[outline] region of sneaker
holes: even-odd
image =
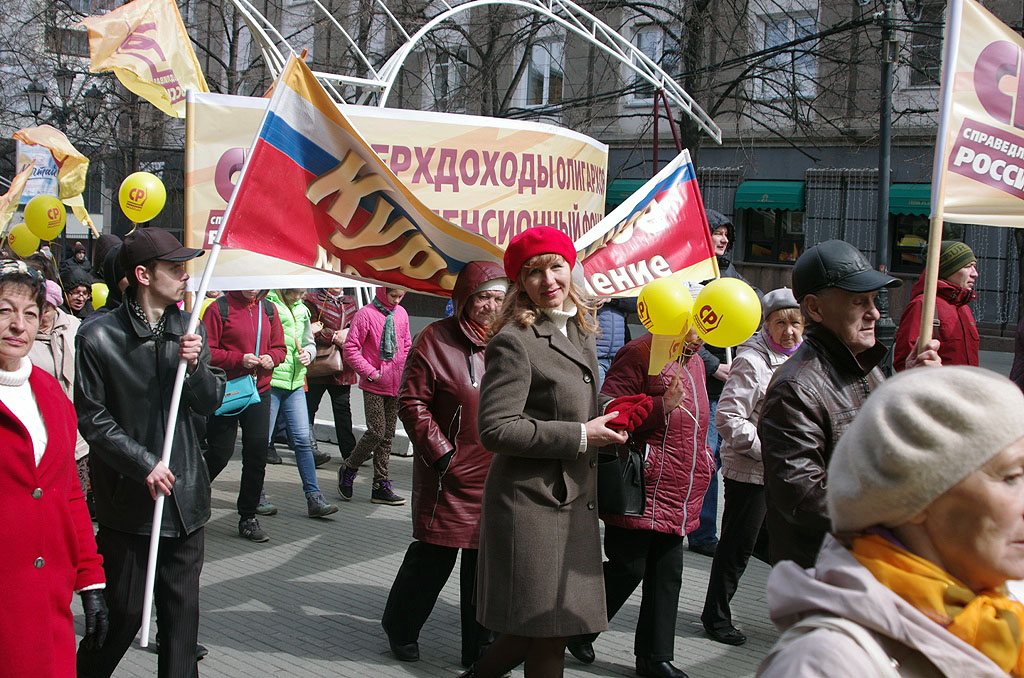
[[[328,504],[323,496],[320,492],[306,494],[307,509],[309,517],[314,518],[324,517],[338,511],[338,505]]]
[[[272,442],[268,447],[266,459],[266,463],[275,465],[283,463],[281,457],[277,452],[275,447]]]
[[[238,526],[239,535],[251,541],[259,543],[265,542],[270,539],[261,527],[257,519],[255,518],[244,519],[240,520]]]
[[[406,501],[405,498],[399,496],[394,493],[391,488],[391,480],[385,479],[378,482],[374,482],[372,486],[371,503],[377,504],[394,505],[404,505]]]
[[[351,501],[353,493],[353,483],[358,471],[349,469],[347,465],[343,465],[339,468],[338,477],[338,488],[341,498],[346,501]]]
[[[257,515],[269,516],[276,515],[278,511],[277,507],[267,500],[264,490],[261,490],[256,511]]]

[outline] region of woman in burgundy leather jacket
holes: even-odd
[[[654,678],[685,678],[686,674],[672,664],[677,611],[683,564],[683,537],[699,527],[701,506],[715,466],[707,440],[709,412],[704,363],[699,359],[686,359],[683,365],[671,360],[657,375],[648,376],[652,335],[647,334],[626,344],[616,355],[602,385],[601,393],[613,397],[643,392],[653,397],[653,407],[647,418],[631,433],[644,452],[646,504],[643,516],[600,514],[605,524],[604,546],[607,559],[604,564],[605,589],[609,621],[643,581],[643,594],[634,643],[638,675]],[[594,662],[593,636],[578,636],[567,643],[571,654],[584,663]],[[691,328],[685,353],[692,357],[701,343]]]
[[[453,568],[460,548],[462,552],[460,583],[462,631],[462,664],[467,667],[477,660],[491,636],[477,621],[473,602],[483,487],[493,455],[480,444],[477,431],[477,410],[480,380],[484,372],[484,335],[495,313],[500,309],[508,283],[501,265],[488,262],[469,262],[460,273],[453,290],[454,315],[427,326],[416,339],[408,356],[399,397],[399,416],[414,445],[413,505],[413,538],[392,588],[381,621],[397,659],[415,662],[419,657],[417,638]]]

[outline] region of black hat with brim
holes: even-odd
[[[903,281],[872,268],[864,255],[856,248],[845,241],[837,240],[828,240],[810,248],[800,255],[794,265],[792,286],[795,297],[799,302],[805,296],[823,289],[833,287],[856,293],[868,292],[901,285]]]
[[[205,254],[204,250],[185,247],[170,233],[158,227],[138,228],[125,238],[120,251],[120,257],[123,271],[128,272],[133,270],[137,266],[151,260],[160,260],[176,262],[187,261]]]

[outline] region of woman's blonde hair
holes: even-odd
[[[565,261],[561,254],[547,253],[534,256],[522,264],[517,280],[513,281],[506,294],[504,303],[496,319],[489,328],[488,338],[495,336],[506,324],[515,323],[525,328],[533,325],[542,311],[531,299],[521,283],[525,271],[535,267],[548,267],[560,260]],[[599,330],[596,318],[596,307],[589,295],[577,287],[575,282],[571,277],[567,297],[576,307],[576,319],[582,332],[593,334]]]

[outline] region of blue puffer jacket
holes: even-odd
[[[611,298],[598,311],[598,321],[601,328],[596,340],[598,358],[613,358],[620,348],[630,340],[630,335],[626,319],[626,314],[636,311],[636,300],[628,298]]]

